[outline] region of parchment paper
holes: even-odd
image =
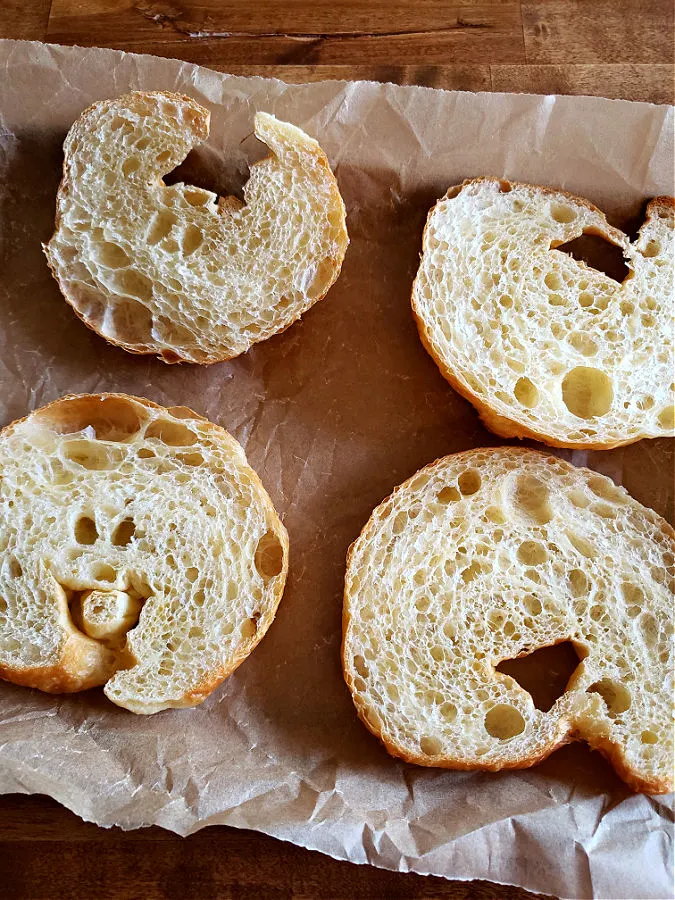
[[[441,771],[405,765],[390,758],[358,721],[338,667],[344,555],[375,505],[417,468],[449,452],[497,442],[441,377],[417,338],[408,302],[426,212],[448,186],[472,175],[491,174],[562,187],[594,200],[616,224],[637,223],[644,199],[673,191],[673,109],[597,98],[455,93],[382,84],[329,82],[301,86],[221,74],[180,62],[117,52],[0,41],[1,268],[0,273],[0,425],[69,391],[120,390],[191,407],[227,428],[244,446],[291,532],[291,573],[276,622],[253,656],[199,708],[139,718],[110,704],[99,691],[57,698],[0,682],[0,791],[49,794],[87,820],[130,829],[154,823],[184,835],[215,822],[251,828],[354,862],[463,879],[480,877],[566,897],[669,897],[672,893],[672,799],[637,796],[627,790],[604,761],[579,744],[565,748],[535,769],[498,775]],[[297,325],[232,362],[207,368],[171,367],[112,348],[77,321],[49,274],[39,243],[51,235],[64,134],[84,106],[131,89],[168,89],[188,93],[213,111],[209,145],[185,166],[191,179],[222,192],[242,188],[249,161],[263,154],[251,135],[254,110],[267,110],[316,136],[332,161],[348,208],[351,243],[338,285]],[[667,441],[644,441],[620,451],[566,455],[620,480],[642,502],[672,517],[672,451]]]

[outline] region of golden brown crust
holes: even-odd
[[[84,679],[71,673],[64,664],[66,654],[64,653],[58,665],[36,669],[13,669],[0,665],[0,678],[14,684],[39,690],[43,692],[56,694],[65,693],[73,693],[101,686],[106,682],[96,678]]]
[[[412,753],[394,741],[385,733],[378,716],[368,718],[368,712],[358,703],[358,692],[352,680],[347,643],[347,634],[351,618],[349,589],[346,579],[343,594],[341,659],[342,674],[354,702],[358,717],[366,727],[383,745],[389,754],[406,762],[429,767],[469,771],[497,771],[528,768],[541,762],[562,746],[577,740],[585,740],[608,760],[618,774],[634,791],[655,794],[668,793],[674,789],[672,779],[646,779],[629,766],[621,747],[601,738],[591,740],[578,734],[574,725],[567,717],[560,720],[558,737],[538,753],[497,763],[472,763],[446,755],[434,757]],[[443,466],[446,458],[439,458],[414,474],[399,486],[375,508],[359,535],[349,548],[346,560],[346,571],[349,572],[357,543],[369,541],[374,533],[377,516],[422,472],[428,472]],[[580,470],[594,474],[584,467],[576,467],[566,461],[542,451],[516,447],[476,448],[452,455],[455,460],[482,452],[505,452],[513,456],[539,456],[544,464],[552,463],[572,472]],[[651,510],[656,523],[675,548],[675,528]]]
[[[72,693],[104,685],[119,668],[129,668],[136,662],[128,651],[117,653],[107,650],[87,636],[77,631],[64,642],[60,661],[56,664],[48,667],[13,669],[0,665],[0,678],[18,685],[34,688],[49,693]],[[175,706],[193,706],[202,702],[242,663],[261,641],[274,619],[283,594],[289,563],[289,543],[288,536],[266,491],[259,476],[252,468],[248,467],[248,476],[254,485],[265,508],[268,528],[273,530],[282,547],[282,568],[274,583],[274,598],[257,624],[256,632],[247,643],[239,647],[233,658],[191,689]],[[194,418],[215,442],[222,442],[230,449],[234,439],[222,428],[186,407],[166,408],[147,399],[116,392],[97,394],[68,394],[36,410],[41,415],[55,414],[57,420],[64,404],[74,400],[88,400],[93,407],[105,400],[120,400],[137,404],[143,410],[153,410],[175,414],[182,419]],[[101,656],[101,666],[94,671],[83,671],[82,656],[88,645],[95,645]],[[0,437],[11,432],[35,413],[31,413],[0,428]]]
[[[675,215],[675,198],[667,196],[657,196],[648,202],[647,206],[646,217],[650,217],[652,208],[662,207]]]
[[[42,245],[49,268],[60,289],[61,294],[85,326],[112,345],[136,355],[154,355],[168,364],[191,363],[201,365],[210,365],[231,360],[242,354],[224,351],[217,355],[203,353],[203,359],[196,360],[191,357],[183,356],[175,349],[158,351],[156,347],[132,345],[107,335],[103,336],[95,325],[77,308],[77,299],[60,277],[51,261],[47,243]],[[166,91],[135,91],[130,93],[139,98],[165,97],[187,103],[194,108],[194,121],[200,126],[197,135],[199,144],[209,137],[210,112],[187,95]],[[62,165],[62,179],[58,189],[54,231],[51,240],[57,235],[60,227],[60,202],[68,193],[70,185],[70,159],[65,153]],[[343,256],[332,256],[325,259],[331,266],[332,273],[325,290],[312,300],[312,306],[324,298],[339,276],[343,260]],[[348,244],[345,222],[346,212],[343,200],[335,179],[331,185],[332,200],[341,210],[344,235]],[[243,205],[239,199],[231,195],[220,196],[218,202],[221,209],[238,208]],[[101,105],[98,101],[83,111],[74,127],[78,131],[86,131],[86,117]],[[318,144],[311,150],[319,165],[331,171],[329,161]],[[304,313],[298,313],[292,320],[275,332],[275,336],[286,330],[301,318]],[[249,169],[253,170],[272,157],[271,153],[250,165]],[[104,102],[104,106],[114,106],[121,98]],[[107,297],[99,292],[99,297],[105,305]],[[251,346],[267,338],[261,337],[253,341]]]
[[[673,779],[648,779],[644,778],[634,771],[627,763],[620,747],[605,740],[599,740],[595,742],[589,742],[592,749],[597,750],[612,766],[620,778],[634,791],[638,793],[656,794],[666,794],[673,791]]]
[[[641,434],[621,440],[591,441],[562,440],[498,413],[487,403],[462,379],[461,375],[450,368],[435,350],[426,326],[415,305],[415,295],[416,275],[411,294],[412,310],[422,344],[436,364],[444,378],[456,392],[473,405],[485,426],[499,437],[535,440],[555,448],[598,450],[615,448],[628,445],[653,435]],[[514,187],[534,188],[547,195],[565,197],[603,217],[604,213],[588,200],[561,189],[529,184],[490,176],[483,176],[465,180],[462,184],[449,188],[442,200],[453,197],[467,185],[481,183],[497,183],[501,187],[505,184],[509,185],[509,190]],[[645,222],[651,218],[656,209],[662,207],[675,212],[675,198],[657,197],[649,201],[646,209]],[[423,253],[427,248],[427,230],[435,206],[430,210],[423,232]],[[607,232],[602,235],[610,240],[621,233],[607,223]]]

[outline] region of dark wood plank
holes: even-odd
[[[43,40],[46,33],[48,19],[50,11],[51,0],[0,0],[0,38],[7,38],[37,40]]]
[[[54,42],[115,47],[174,56],[204,65],[329,64],[361,63],[365,57],[372,64],[416,64],[443,63],[461,57],[462,62],[482,62],[488,56],[497,62],[525,61],[519,0],[414,0],[351,0],[345,4],[329,0],[258,0],[254,3],[185,0],[181,3],[146,0],[53,0],[46,38]]]
[[[541,65],[512,66],[508,65],[490,66],[492,90],[508,92],[528,92],[540,94],[558,94],[589,95],[657,103],[673,103],[675,99],[675,67],[671,64],[642,64],[619,63],[613,64]]]
[[[632,62],[637,63],[672,63],[675,57],[675,44],[673,40],[673,21],[675,6],[671,0],[582,0],[522,0],[522,16],[527,62],[556,64]]]
[[[0,884],[4,898],[40,900],[92,900],[124,900],[176,898],[180,900],[253,897],[331,900],[366,898],[451,898],[455,900],[528,900],[544,896],[484,882],[451,882],[440,878],[397,873],[341,862],[253,832],[215,826],[184,839],[155,827],[127,833],[117,829],[105,831],[82,821],[45,797],[8,796],[0,798]]]

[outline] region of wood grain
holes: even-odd
[[[179,58],[237,74],[258,74],[296,82],[333,78],[387,81],[451,89],[600,95],[672,103],[674,91],[673,0],[522,0],[290,0],[157,0],[0,0],[0,37],[50,40],[59,43],[110,47]],[[537,896],[522,890],[480,882],[458,883],[339,862],[253,832],[215,826],[183,839],[157,828],[128,832],[103,830],[82,821],[46,797],[0,796],[0,896],[18,900],[162,898],[334,898],[452,898],[456,900],[525,900]]]
[[[256,0],[255,4],[206,0],[198,3],[158,0],[90,0],[86,4],[76,0],[53,0],[47,35],[50,41],[149,50],[155,44],[162,45],[160,52],[209,66],[217,59],[228,64],[341,64],[362,62],[389,63],[396,58],[409,64],[445,63],[460,55],[464,62],[481,62],[487,55],[504,62],[525,61],[519,2],[515,0],[457,0],[448,3],[435,0],[353,0],[343,3],[327,0],[292,2],[285,0]]]
[[[670,0],[569,0],[522,0],[522,19],[527,62],[557,64],[630,62],[641,63],[672,63],[675,58],[675,44],[673,40],[673,25],[675,6]]]
[[[0,881],[2,897],[13,898],[91,900],[153,900],[163,898],[182,900],[214,900],[224,898],[267,898],[353,900],[360,898],[450,898],[457,900],[531,900],[539,896],[514,888],[493,886],[486,882],[455,883],[439,878],[396,873],[337,861],[254,832],[215,826],[183,839],[155,827],[127,833],[117,829],[105,831],[82,821],[45,797],[0,797]]]
[[[659,103],[673,103],[675,99],[675,84],[672,64],[617,63],[613,64],[538,65],[517,66],[505,65],[490,66],[491,86],[494,91],[515,92],[527,91],[538,94],[592,95],[618,99]]]
[[[0,0],[0,38],[9,38],[33,40],[43,40],[45,36],[51,4],[51,0]]]

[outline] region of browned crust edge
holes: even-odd
[[[481,420],[488,429],[500,437],[536,440],[548,446],[556,448],[598,450],[615,448],[628,445],[644,439],[654,439],[661,436],[641,434],[624,439],[601,441],[566,441],[496,412],[494,408],[475,393],[471,388],[436,352],[426,326],[416,306],[415,293],[419,270],[414,279],[411,294],[411,306],[420,339],[425,349],[434,361],[445,379],[457,393],[472,404],[477,411]],[[564,190],[489,176],[483,176],[466,180],[460,185],[450,188],[439,202],[456,195],[466,186],[479,183],[507,184],[511,187],[534,188],[548,195],[567,198],[601,216],[606,223],[607,231],[603,236],[614,243],[613,232],[618,232],[606,220],[604,213],[589,201]],[[675,212],[675,198],[661,196],[651,199],[647,205],[643,224],[650,220],[654,211],[660,207]],[[438,204],[434,204],[428,214],[423,233],[423,254],[427,246],[427,232],[431,215]]]
[[[204,701],[250,654],[260,642],[273,622],[284,591],[289,562],[289,542],[288,535],[257,472],[246,462],[248,476],[256,488],[265,508],[268,527],[274,531],[283,549],[282,569],[275,579],[273,598],[267,607],[265,615],[259,620],[255,635],[246,643],[240,646],[231,660],[211,672],[210,676],[199,682],[183,697],[176,700],[175,706],[195,706]],[[47,693],[73,693],[102,685],[100,680],[86,682],[73,675],[66,641],[63,654],[58,664],[46,667],[26,669],[12,669],[0,665],[0,678],[18,685],[34,688]],[[34,411],[41,412],[57,409],[64,403],[74,399],[87,399],[95,402],[110,399],[121,400],[139,405],[144,408],[173,414],[172,410],[180,411],[180,418],[188,420],[193,417],[200,427],[207,430],[216,442],[223,442],[230,448],[230,441],[236,441],[226,430],[186,407],[165,407],[144,398],[117,392],[107,392],[98,394],[68,394]],[[13,421],[0,430],[0,437],[12,432],[16,427],[30,418],[33,412],[28,415]]]
[[[566,717],[562,719],[559,738],[548,745],[539,753],[504,763],[492,764],[469,763],[465,760],[448,757],[430,757],[411,753],[391,739],[383,730],[372,723],[356,701],[357,692],[353,684],[351,668],[348,662],[347,632],[351,620],[350,597],[345,576],[342,615],[341,665],[343,677],[352,697],[358,717],[366,727],[382,744],[390,755],[406,762],[427,767],[467,771],[485,771],[494,772],[529,768],[541,762],[562,746],[578,740],[584,740],[607,759],[621,779],[635,792],[654,794],[665,794],[673,791],[673,781],[666,779],[646,779],[630,768],[620,747],[606,740],[601,739],[591,743],[577,734],[572,723]],[[374,508],[367,522],[349,548],[346,560],[346,577],[350,570],[357,543],[369,540],[377,512],[403,491],[420,473],[442,467],[449,458],[471,457],[476,453],[508,452],[509,456],[538,457],[540,462],[547,463],[553,462],[571,471],[587,472],[594,476],[600,475],[592,469],[577,466],[543,451],[527,448],[503,446],[494,448],[481,447],[442,457],[423,467],[398,486]],[[665,520],[652,510],[647,510],[655,517],[662,531],[671,541],[675,550],[675,529]]]
[[[64,652],[59,663],[54,665],[37,668],[23,669],[14,669],[0,665],[0,679],[21,686],[39,690],[44,693],[53,694],[70,694],[101,686],[101,681],[97,679],[83,679],[75,677],[63,664],[68,655]]]
[[[211,365],[236,358],[249,350],[256,344],[281,334],[293,325],[313,306],[325,297],[339,276],[349,242],[346,224],[346,209],[335,177],[325,153],[317,143],[315,154],[318,163],[329,171],[332,177],[331,190],[333,203],[341,212],[341,230],[344,246],[341,256],[327,256],[326,260],[332,265],[332,275],[323,293],[313,299],[309,307],[286,324],[278,328],[273,334],[255,339],[249,343],[246,349],[237,354],[207,355],[199,360],[179,354],[177,350],[161,350],[148,346],[142,349],[102,334],[91,321],[86,318],[76,306],[77,301],[57,273],[51,259],[49,245],[60,229],[60,202],[70,185],[70,158],[65,153],[62,166],[62,177],[57,193],[54,231],[49,241],[42,246],[51,273],[58,285],[63,297],[86,327],[110,344],[133,354],[143,356],[152,355],[170,365],[184,363],[199,365]],[[100,106],[112,106],[130,96],[163,97],[189,103],[204,122],[203,135],[199,135],[197,146],[209,137],[210,112],[189,96],[171,91],[133,91],[111,100],[98,101],[85,109],[71,127],[68,136],[84,126],[87,115]],[[229,194],[219,198],[225,209],[228,202],[241,203]],[[272,157],[272,153],[251,164],[251,170]],[[97,295],[105,305],[108,300],[107,294],[97,291]]]

